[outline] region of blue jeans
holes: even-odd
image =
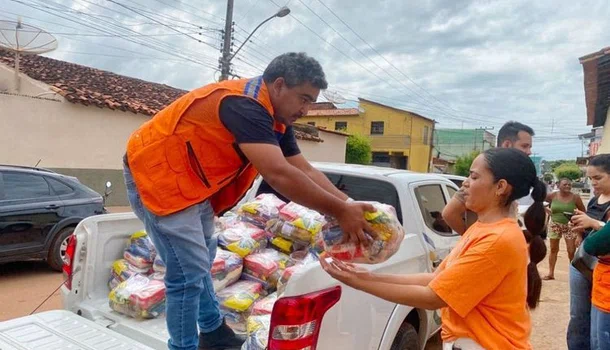
[[[591,294],[592,284],[574,267],[570,265],[569,277],[570,291],[570,319],[567,331],[567,344],[569,350],[591,350]]]
[[[610,350],[610,314],[604,311],[599,309],[593,305],[591,312],[591,349],[596,350]]]
[[[203,333],[208,333],[217,329],[223,321],[214,291],[210,273],[211,263],[215,257],[217,243],[214,237],[214,212],[208,201],[187,208],[179,212],[165,216],[158,216],[146,209],[142,202],[129,168],[124,167],[124,176],[130,203],[137,217],[142,221],[160,256],[167,266],[165,278],[166,294],[166,320],[170,338],[168,342],[169,349],[198,349],[198,328]]]

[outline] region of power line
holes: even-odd
[[[225,20],[219,21],[215,21],[208,18],[200,17],[202,16],[197,15],[197,13],[202,12],[210,14],[209,12],[206,12],[201,9],[201,7],[197,8],[194,8],[194,7],[184,3],[185,2],[177,2],[184,6],[192,8],[194,11],[189,12],[179,8],[171,4],[165,2],[161,0],[154,0],[160,3],[170,7],[178,11],[188,14],[189,16],[193,16],[202,20],[205,21],[212,23],[217,26],[222,26],[224,21]]]
[[[79,20],[64,16],[61,14],[54,13],[39,7],[35,5],[30,3],[26,3],[20,0],[10,0],[12,1],[37,10],[63,19],[96,30],[100,32],[111,34],[115,34],[117,33],[112,33],[105,28],[100,28],[88,23]],[[197,64],[215,69],[215,67],[192,59],[191,58],[182,56],[179,54],[156,47],[151,49],[153,49],[167,54],[172,56],[176,56],[187,60]],[[145,47],[151,48],[151,46],[136,39],[128,38],[121,38],[121,39],[132,42]],[[52,9],[55,11],[61,11],[61,9]],[[131,30],[127,28],[130,32],[138,33]]]
[[[215,49],[219,49],[218,48],[208,43],[176,29],[159,21],[158,21],[153,18],[148,16],[129,6],[125,5],[113,0],[106,0],[133,12],[140,15],[141,16],[158,23],[178,33],[182,34],[187,37],[200,43],[202,43],[211,47]]]

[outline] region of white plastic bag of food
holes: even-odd
[[[156,255],[155,247],[145,231],[141,230],[132,234],[128,245],[124,252],[124,258],[132,265],[142,269],[151,269]]]
[[[238,254],[218,248],[211,270],[212,279],[215,292],[218,292],[239,280],[243,267],[243,259]]]
[[[253,306],[251,311],[251,315],[271,315],[274,305],[278,298],[278,293],[274,292],[263,298],[256,301]]]
[[[272,219],[267,222],[266,230],[273,235],[285,238],[296,243],[308,245],[312,243],[314,238],[323,228],[326,223],[324,216],[314,210],[309,209],[294,202],[291,202],[279,210],[279,219]]]
[[[108,284],[110,289],[114,289],[116,287],[121,283],[138,273],[144,275],[148,275],[150,268],[141,269],[134,266],[130,264],[126,259],[120,259],[115,261],[112,265],[111,270],[111,275]]]
[[[267,241],[267,237],[265,231],[251,224],[243,222],[238,222],[218,234],[218,242],[220,246],[243,257],[258,251],[261,249],[266,247]]]
[[[122,314],[136,318],[145,319],[155,318],[164,312],[165,308],[165,284],[161,281],[152,279],[140,274],[136,274],[120,284],[109,293],[109,304],[112,309]]]
[[[247,337],[246,341],[242,347],[242,350],[266,350],[268,345],[269,332],[271,317],[271,315],[260,315],[256,316],[250,316],[247,321]]]
[[[265,228],[267,223],[269,220],[278,218],[280,209],[286,205],[286,203],[273,194],[268,194],[264,193],[259,195],[252,201],[241,205],[238,212],[244,222],[245,221],[251,223],[260,228]]]
[[[219,302],[221,311],[227,324],[235,331],[241,333],[246,333],[246,322],[253,305],[260,297],[263,292],[263,288],[262,284],[255,282],[242,280],[237,282],[230,286],[222,290],[217,293],[217,298]]]
[[[383,262],[387,260],[397,252],[404,237],[405,233],[397,218],[395,210],[392,206],[375,202],[368,202],[375,207],[376,211],[365,213],[365,217],[378,237],[372,240],[370,246],[366,247],[361,244],[351,243],[341,243],[343,237],[343,233],[340,228],[334,220],[329,220],[322,233],[322,237],[325,254],[342,261],[367,264],[375,264]]]

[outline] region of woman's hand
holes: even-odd
[[[354,288],[358,281],[372,280],[372,274],[367,269],[353,265],[353,264],[342,262],[331,257],[329,263],[323,258],[320,259],[320,263],[323,269],[332,277],[341,282]]]
[[[575,225],[573,229],[575,231],[589,229],[599,229],[599,221],[592,218],[585,213],[577,209],[576,208],[575,215],[571,218],[571,222]]]

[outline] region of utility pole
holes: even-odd
[[[230,63],[232,42],[233,30],[233,14],[234,0],[227,0],[227,9],[225,22],[224,37],[224,42],[222,50],[222,56],[220,60],[220,68],[221,70],[220,81],[227,80],[229,76],[230,72]]]

